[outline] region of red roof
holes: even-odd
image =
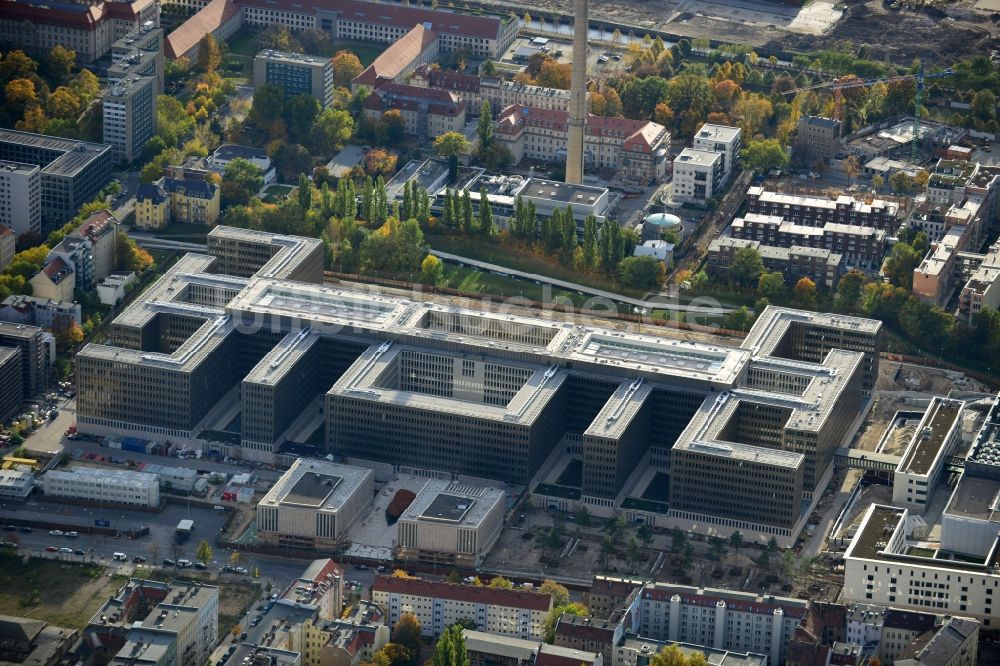
[[[232,0],[211,0],[209,3],[167,36],[164,47],[166,57],[173,59],[183,56],[196,46],[204,36],[213,32],[234,16],[242,11],[242,7]]]
[[[59,284],[66,277],[73,273],[72,267],[65,262],[61,257],[57,257],[41,270],[54,284]]]
[[[521,608],[543,612],[551,610],[552,599],[550,595],[537,592],[493,588],[485,586],[476,586],[411,578],[377,575],[372,588],[373,592],[381,592],[438,598],[456,601]]]
[[[0,0],[0,14],[7,18],[48,24],[69,26],[78,29],[95,30],[97,26],[105,17],[105,5],[85,6],[81,5],[77,8],[70,4],[60,5],[56,8],[19,2],[15,0]]]
[[[440,33],[496,39],[502,27],[501,20],[495,17],[478,16],[412,6],[390,5],[359,0],[235,0],[242,6],[310,15],[314,15],[319,10],[338,13],[340,20],[355,21],[408,29],[417,24],[427,24],[431,30]]]
[[[659,589],[652,587],[645,587],[642,594],[643,598],[661,601],[667,601],[675,594],[681,597],[682,603],[686,605],[696,605],[706,607],[715,607],[719,601],[723,601],[729,609],[750,613],[771,615],[774,610],[781,608],[786,617],[801,619],[806,615],[806,608],[798,605],[786,605],[766,600],[759,602],[749,602],[738,599],[717,596],[687,593],[681,590],[668,589]],[[770,597],[765,599],[774,599]]]
[[[426,104],[428,113],[453,117],[458,116],[465,108],[465,103],[449,91],[433,88],[425,88],[403,84],[385,83],[365,99],[364,108],[370,110],[383,111],[394,109],[417,111]]]
[[[574,650],[543,644],[534,662],[534,666],[581,666],[581,664],[593,664],[596,655],[592,653]]]
[[[77,230],[78,234],[94,241],[109,231],[117,220],[113,214],[107,210],[102,210],[91,214]]]
[[[14,232],[8,227],[4,224],[0,224],[0,237],[3,237],[7,235],[13,235]]]
[[[429,86],[459,92],[478,92],[480,88],[480,80],[478,76],[456,72],[451,70],[445,70],[425,64],[416,69],[416,73],[427,79]]]
[[[667,133],[666,127],[654,122],[621,118],[613,118],[588,114],[586,124],[587,134],[594,137],[609,136],[617,136],[623,138],[623,148],[627,150],[639,150],[650,153],[654,147]],[[524,127],[531,126],[567,131],[568,111],[544,109],[519,105],[511,105],[502,111],[497,122],[497,133],[512,135],[519,133]]]
[[[383,82],[391,82],[401,75],[410,65],[416,59],[438,39],[437,34],[418,23],[401,38],[391,45],[384,51],[361,73],[352,81],[352,85],[364,85],[373,89],[378,87]]]

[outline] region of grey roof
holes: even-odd
[[[222,144],[213,154],[213,158],[228,161],[239,158],[250,160],[255,159],[266,159],[269,157],[264,149],[234,144]]]
[[[9,143],[28,146],[55,152],[62,153],[42,168],[43,173],[62,176],[74,176],[103,154],[111,151],[111,146],[104,144],[96,144],[51,136],[0,128],[0,143]]]

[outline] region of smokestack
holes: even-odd
[[[565,175],[565,182],[569,184],[581,184],[583,180],[585,127],[587,112],[586,72],[587,54],[587,40],[589,24],[589,15],[588,0],[576,0],[575,6],[573,48],[572,59],[571,92],[568,121],[567,156]]]

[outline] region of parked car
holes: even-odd
[[[62,536],[65,534],[60,530],[51,530],[49,533],[50,536]]]
[[[76,538],[79,536],[78,532],[74,531],[70,531],[65,533],[65,536],[69,538]]]
[[[54,546],[47,546],[45,550],[47,551],[45,552],[57,552],[58,548]]]
[[[72,554],[73,550],[67,547],[61,547],[58,552],[64,554]]]
[[[132,558],[132,562],[139,564],[147,562],[147,558],[141,555],[137,555]]]
[[[207,565],[202,562],[199,561],[194,563],[194,567],[199,570],[205,570],[207,569]]]
[[[16,531],[17,527],[13,525],[5,525],[3,529],[6,531]]]
[[[23,533],[32,533],[32,528],[27,526],[23,526],[19,528],[19,531]]]
[[[74,549],[74,554],[79,556],[83,556],[86,554],[84,550],[80,549]]]
[[[173,560],[168,558],[164,558],[161,563],[163,567],[171,567],[175,564]]]

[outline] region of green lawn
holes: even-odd
[[[277,203],[281,200],[286,198],[296,189],[294,186],[277,184],[273,184],[263,190],[261,199],[266,203]]]
[[[375,45],[370,43],[341,41],[335,41],[331,50],[330,56],[342,50],[347,50],[352,52],[357,55],[362,65],[366,67],[372,63],[385,49],[387,45]]]
[[[545,299],[544,287],[533,282],[489,273],[466,267],[444,263],[444,280],[438,285],[469,292],[494,294],[503,297],[521,297],[542,303]],[[576,293],[558,289],[551,289],[551,298],[569,299],[574,305],[581,305],[587,298]]]
[[[156,232],[156,236],[167,237],[177,241],[203,244],[207,242],[206,238],[210,229],[207,225],[195,224],[173,223]]]
[[[252,59],[256,54],[256,40],[260,32],[257,28],[245,27],[238,31],[236,35],[226,40],[225,39],[230,54],[241,56],[248,56]]]

